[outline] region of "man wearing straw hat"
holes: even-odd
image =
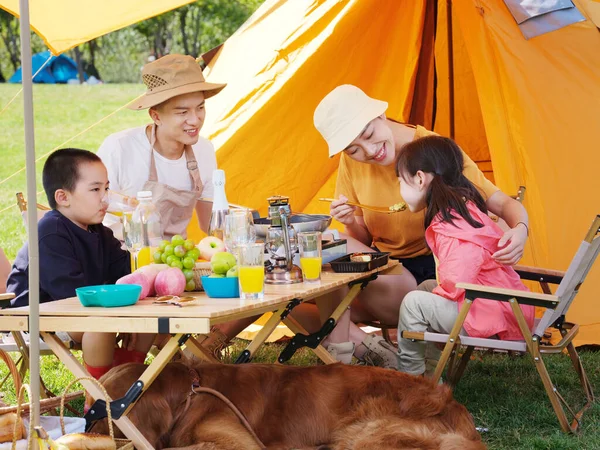
[[[113,134],[106,138],[97,153],[106,165],[112,190],[133,198],[141,190],[153,191],[153,201],[161,216],[162,233],[166,238],[178,234],[184,235],[195,208],[202,229],[206,231],[210,218],[210,203],[198,202],[199,197],[213,198],[212,173],[216,166],[215,150],[210,141],[199,136],[205,117],[205,100],[215,95],[223,89],[226,85],[206,82],[200,67],[193,57],[174,54],[165,56],[145,65],[142,72],[142,78],[148,90],[127,106],[134,110],[147,110],[153,123]],[[118,226],[111,226],[119,237]]]

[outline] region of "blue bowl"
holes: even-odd
[[[134,284],[120,284],[118,285],[103,285],[82,287],[76,289],[76,293],[83,306],[89,307],[93,306],[108,307],[116,307],[134,305],[138,300],[142,290],[142,286]]]
[[[208,296],[212,298],[239,298],[239,277],[220,278],[207,276],[202,276],[202,286]]]

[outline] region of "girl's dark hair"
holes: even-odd
[[[439,136],[428,136],[413,141],[403,146],[396,161],[396,175],[403,178],[414,177],[419,170],[425,173],[430,173],[434,175],[433,179],[426,193],[425,199],[427,206],[425,214],[425,227],[429,226],[437,214],[441,215],[443,221],[454,224],[452,220],[458,218],[451,213],[452,209],[472,226],[476,228],[482,228],[483,224],[475,220],[468,211],[465,201],[472,201],[482,212],[487,213],[485,201],[478,189],[463,175],[464,163],[462,151],[452,139]]]

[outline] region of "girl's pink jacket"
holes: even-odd
[[[497,244],[504,232],[485,214],[469,201],[468,209],[474,219],[485,226],[481,228],[474,228],[457,214],[453,224],[440,221],[437,216],[426,230],[426,240],[438,262],[438,285],[433,292],[438,295],[458,303],[458,309],[462,305],[465,295],[464,289],[457,289],[456,284],[461,282],[520,290],[527,290],[513,268],[496,262],[491,256],[498,250]],[[481,299],[475,299],[464,323],[464,328],[469,336],[478,337],[491,337],[495,335],[502,339],[513,340],[523,339],[510,305],[506,302]],[[530,329],[534,326],[534,306],[521,305],[521,307]]]

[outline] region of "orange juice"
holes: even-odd
[[[319,280],[320,278],[322,263],[322,257],[300,257],[300,264],[302,269],[304,280],[310,281]]]
[[[246,294],[254,294],[263,292],[264,280],[264,266],[239,266],[239,278],[241,291]]]
[[[152,254],[153,254],[152,248],[148,247],[144,247],[138,252],[137,261],[137,268],[147,265],[151,264],[153,262],[153,258]],[[132,273],[136,269],[134,263],[134,258],[132,253],[131,256],[131,263]]]

